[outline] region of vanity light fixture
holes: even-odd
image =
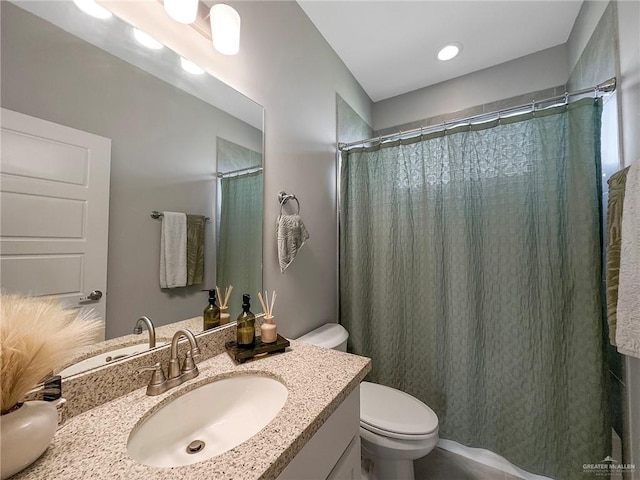
[[[74,4],[81,10],[87,14],[96,18],[103,19],[107,19],[111,17],[112,13],[103,7],[99,5],[93,0],[73,0]]]
[[[203,74],[204,70],[200,67],[194,63],[182,57],[181,58],[181,65],[184,70],[192,74],[198,74],[196,75]]]
[[[134,36],[137,41],[144,46],[151,49],[156,50],[163,48],[163,45],[152,37],[146,33],[136,28],[133,28]]]
[[[221,3],[212,6],[210,10],[210,18],[212,42],[215,49],[219,52],[225,55],[234,55],[238,53],[239,49],[241,19],[237,11],[228,5]]]
[[[199,0],[164,0],[164,9],[169,16],[176,21],[183,24],[189,24],[194,23],[197,17]]]
[[[452,59],[456,57],[462,50],[462,44],[457,42],[453,42],[445,45],[438,50],[437,55],[438,60],[443,61],[447,61]]]

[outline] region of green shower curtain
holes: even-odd
[[[609,452],[610,434],[607,411],[601,278],[599,163],[600,101],[588,100],[478,126],[468,126],[436,134],[343,153],[341,174],[340,291],[340,320],[350,333],[350,351],[373,358],[371,380],[403,390],[426,402],[439,416],[440,437],[496,452],[526,470],[561,480],[582,478],[583,464],[600,462]]]
[[[232,322],[240,312],[243,293],[249,293],[254,299],[262,288],[262,263],[263,177],[262,171],[230,177],[226,177],[221,180],[221,201],[220,224],[218,242],[216,282],[222,293],[229,284],[234,286],[229,303],[229,310]]]

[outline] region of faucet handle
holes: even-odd
[[[138,369],[135,373],[141,373],[145,371],[153,371],[150,381],[147,388],[147,395],[157,395],[164,392],[166,390],[164,386],[166,382],[166,378],[163,370],[161,365],[158,361],[155,365],[151,366],[145,366]]]
[[[182,375],[183,374],[197,369],[197,368],[192,355],[190,351],[187,351],[181,370]]]
[[[197,343],[196,342],[196,346],[192,350],[187,352],[187,356],[196,359],[200,357],[201,353],[200,349]]]
[[[183,382],[184,381],[195,378],[199,375],[198,369],[193,359],[193,356],[189,350],[186,354],[181,370],[180,376]]]

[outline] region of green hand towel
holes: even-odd
[[[187,286],[194,285],[203,284],[204,270],[204,249],[205,227],[205,217],[200,215],[187,215],[187,257],[186,261],[187,273]]]
[[[609,336],[610,344],[615,346],[616,326],[616,315],[618,296],[620,262],[621,246],[621,226],[626,180],[626,178],[629,167],[610,176],[608,181],[609,193],[607,205],[607,232],[605,277],[606,285],[607,315],[607,319],[609,326]]]

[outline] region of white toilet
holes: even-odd
[[[368,473],[370,480],[414,480],[413,461],[427,455],[435,446],[438,440],[438,419],[436,414],[426,405],[411,395],[389,387],[368,382],[362,382],[360,389],[360,433],[363,457],[372,461],[372,466]],[[313,345],[345,351],[348,337],[348,333],[340,324],[328,323],[296,339]]]

